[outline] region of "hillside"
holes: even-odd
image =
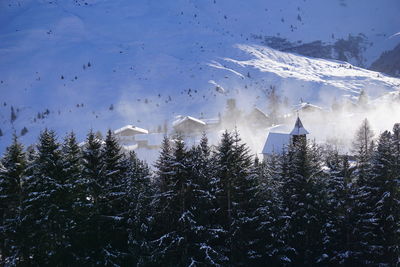
[[[28,131],[21,140],[30,143],[44,127],[54,128],[61,134],[73,129],[81,139],[89,128],[104,130],[130,123],[149,128],[155,128],[177,114],[211,117],[223,110],[227,97],[247,96],[240,98],[242,106],[264,105],[263,91],[273,85],[294,104],[300,99],[324,104],[336,96],[356,96],[365,86],[371,96],[378,96],[384,92],[396,90],[399,80],[354,66],[368,67],[385,51],[393,49],[400,41],[400,36],[388,38],[398,31],[400,4],[396,0],[374,1],[334,0],[327,2],[304,0],[266,1],[256,0],[249,2],[221,0],[188,1],[184,0],[163,2],[157,1],[102,0],[26,1],[5,0],[0,2],[0,89],[2,94],[0,112],[0,128],[3,134],[0,138],[0,151],[7,145],[14,130],[19,134],[25,126]],[[17,118],[11,121],[11,107]],[[320,56],[331,60],[312,59]],[[346,60],[351,64],[334,60]]]
[[[387,73],[393,76],[398,77],[400,76],[400,44],[393,49],[388,51],[386,51],[371,65],[371,69],[382,72]]]

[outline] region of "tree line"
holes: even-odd
[[[198,146],[187,147],[180,136],[174,139],[164,138],[158,159],[153,170],[133,152],[123,153],[113,132],[109,131],[104,139],[90,131],[83,146],[79,146],[73,133],[68,134],[60,144],[54,131],[45,129],[40,135],[37,144],[24,149],[16,137],[0,159],[0,258],[3,266],[288,266],[395,266],[399,263],[400,175],[400,125],[396,124],[391,132],[386,130],[375,140],[366,119],[355,136],[352,156],[342,155],[334,148],[322,147],[302,139],[286,148],[282,155],[272,155],[262,161],[252,155],[236,131],[223,133],[218,145],[212,147],[204,134]]]

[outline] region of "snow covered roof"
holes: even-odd
[[[207,124],[203,121],[190,116],[186,116],[182,117],[183,116],[178,116],[176,120],[172,123],[173,127],[175,127],[187,121],[191,121],[201,125],[205,125]]]
[[[295,111],[302,111],[300,110],[307,111],[322,111],[323,109],[323,108],[316,105],[311,104],[307,102],[303,102],[295,106]]]
[[[274,126],[269,128],[270,131],[268,135],[263,149],[261,154],[282,154],[283,150],[290,142],[293,135],[305,135],[310,133],[304,128],[299,116],[296,121],[295,125],[293,129],[290,133],[276,132],[280,130],[286,131],[287,127],[286,125],[280,125]]]
[[[288,125],[284,124],[277,124],[279,125],[275,125],[268,128],[268,132],[283,133],[289,133],[291,129]]]
[[[148,134],[148,130],[131,125],[127,125],[114,131],[114,134],[119,135],[126,135],[128,136],[138,134]]]
[[[220,123],[220,118],[216,117],[218,118],[214,118],[200,119],[208,125],[214,125]]]
[[[284,148],[289,145],[291,139],[291,135],[287,133],[278,133],[270,132],[267,137],[264,147],[262,151],[262,154],[282,154]]]
[[[259,108],[258,107],[254,107],[253,112],[257,112],[258,113],[266,118],[269,118],[269,115],[264,112]]]
[[[292,135],[305,135],[310,133],[304,128],[302,123],[299,117],[298,116],[295,124],[295,125],[293,129],[290,133]]]

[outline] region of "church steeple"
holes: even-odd
[[[299,117],[297,117],[297,119],[293,129],[290,133],[290,134],[292,137],[292,141],[294,145],[299,142],[302,141],[306,142],[306,135],[310,133],[304,128],[304,127]]]
[[[304,127],[299,117],[298,116],[294,127],[290,134],[293,136],[294,135],[306,135],[310,133],[304,128]]]

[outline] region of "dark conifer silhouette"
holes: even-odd
[[[298,139],[285,148],[282,154],[270,156],[261,160],[252,156],[237,132],[224,132],[217,147],[209,146],[207,138],[204,134],[199,145],[187,147],[183,137],[164,138],[159,157],[152,169],[134,153],[123,150],[112,132],[108,131],[104,139],[90,131],[83,145],[78,145],[75,135],[70,132],[59,145],[55,132],[46,129],[40,135],[37,144],[25,150],[15,137],[0,159],[0,266],[256,266],[268,265],[277,266],[395,266],[399,258],[400,183],[400,126],[396,123],[392,132],[386,131],[380,135],[375,145],[368,121],[364,121],[356,134],[352,156],[342,155],[335,149],[322,149],[305,138]]]

